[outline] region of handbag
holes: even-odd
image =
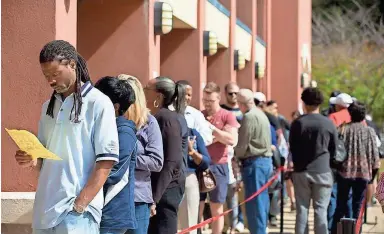
[[[199,188],[201,193],[206,193],[211,191],[215,189],[216,187],[216,179],[214,175],[210,170],[208,167],[208,169],[200,171],[197,172],[197,177],[199,184]]]
[[[336,165],[339,165],[343,163],[347,158],[347,152],[345,147],[344,136],[343,136],[345,129],[345,124],[344,124],[340,126],[340,128],[338,136],[338,140],[336,146],[336,153],[335,157],[333,161]]]

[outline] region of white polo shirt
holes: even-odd
[[[81,113],[79,117],[80,123],[74,123],[74,109],[71,116],[71,111],[73,107],[74,99],[73,93],[63,101],[60,95],[56,95],[54,110],[54,119],[46,114],[49,101],[43,104],[39,127],[38,138],[45,147],[63,159],[62,161],[48,160],[44,160],[39,177],[33,212],[33,223],[32,225],[34,229],[46,229],[51,228],[59,224],[73,208],[74,201],[86,184],[95,166],[95,162],[103,160],[112,160],[118,162],[118,154],[119,150],[118,141],[118,136],[115,117],[115,111],[112,103],[108,97],[92,86],[89,81],[81,87],[82,103]],[[95,220],[99,223],[101,218],[101,213],[104,201],[102,188],[86,209],[86,210],[92,214]]]

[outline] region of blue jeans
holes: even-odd
[[[245,191],[245,197],[247,198],[260,189],[263,185],[267,183],[273,171],[272,166],[272,161],[270,157],[256,157],[258,158],[243,160],[242,175]],[[270,202],[269,200],[268,189],[266,189],[253,199],[246,204],[246,214],[247,216],[249,229],[251,234],[266,234],[266,232],[268,217]]]
[[[354,179],[347,179],[337,175],[338,186],[337,195],[337,203],[333,221],[332,226],[332,233],[337,233],[337,224],[347,211],[348,207],[347,202],[348,198],[350,195],[350,191],[352,190],[352,218],[357,220],[361,208],[363,204],[362,203],[368,182],[367,180],[362,179],[358,178]]]
[[[337,178],[335,178],[335,181],[333,185],[330,202],[328,208],[327,216],[328,220],[328,226],[329,232],[331,232],[333,221],[336,209],[337,195],[337,189],[338,191],[337,182]],[[352,218],[352,191],[351,191],[348,197],[347,205],[347,209],[345,214],[343,215],[347,218]]]
[[[47,229],[34,229],[32,234],[78,234],[80,233],[99,234],[99,227],[98,223],[94,220],[93,216],[88,212],[81,214],[71,211],[67,215],[61,223],[54,227]]]
[[[150,208],[151,204],[139,202],[136,202],[135,205],[135,212],[137,224],[138,224],[137,229],[133,230],[128,230],[124,233],[127,234],[147,234],[148,230],[150,214]]]
[[[101,228],[100,230],[100,234],[123,234],[128,230],[126,229],[115,229],[105,228]]]

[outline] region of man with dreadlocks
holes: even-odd
[[[99,233],[99,225],[104,201],[102,188],[114,164],[118,162],[119,148],[114,106],[109,98],[92,86],[85,61],[71,44],[62,40],[54,40],[44,46],[40,53],[40,62],[43,74],[54,91],[49,101],[43,104],[38,133],[38,138],[45,147],[63,159],[62,161],[57,161],[44,159],[32,160],[31,156],[22,151],[17,151],[15,156],[18,164],[24,167],[33,167],[40,171],[33,212],[33,234],[77,234],[81,233],[88,234]]]

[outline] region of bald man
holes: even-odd
[[[263,186],[268,180],[272,173],[272,160],[271,133],[269,120],[265,114],[261,109],[257,108],[254,102],[254,96],[252,91],[248,89],[240,89],[237,98],[239,108],[243,114],[243,118],[241,126],[239,130],[239,138],[237,146],[235,148],[235,156],[241,161],[242,175],[245,191],[245,197],[249,197]],[[251,234],[266,234],[270,200],[269,199],[268,191],[265,190],[246,204],[246,213]]]

